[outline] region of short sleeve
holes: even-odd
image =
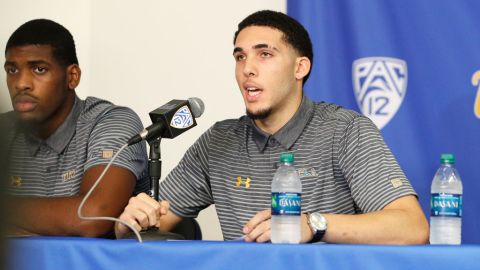
[[[362,116],[356,116],[346,125],[336,131],[336,137],[339,142],[338,154],[340,166],[350,188],[353,199],[362,212],[366,213],[383,209],[389,203],[403,196],[416,194],[398,163],[383,139],[379,131],[372,121],[366,117]]]
[[[196,217],[201,210],[214,203],[213,200],[209,182],[208,163],[208,144],[212,128],[209,129],[189,148],[179,163],[160,184],[160,189],[159,194],[162,199],[169,201],[172,212],[183,217]]]
[[[141,121],[135,112],[130,109],[125,107],[113,106],[96,118],[95,123],[88,140],[87,160],[84,169],[85,171],[94,166],[99,165],[106,165],[122,146],[125,145],[129,138],[140,132],[143,128]],[[147,161],[146,146],[144,142],[142,142],[125,148],[114,161],[112,165],[126,168],[134,174],[137,180],[135,193],[148,191]]]

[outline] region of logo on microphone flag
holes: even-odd
[[[400,107],[406,94],[407,86],[407,67],[406,62],[400,59],[384,57],[369,57],[367,58],[361,58],[354,61],[352,67],[352,76],[354,92],[357,103],[362,113],[371,119],[379,129],[382,129],[394,116]]]
[[[188,107],[188,106],[185,105],[178,109],[174,115],[170,123],[170,126],[179,129],[184,129],[189,127],[193,125],[194,124],[192,115]]]

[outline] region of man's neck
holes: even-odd
[[[259,119],[255,120],[255,125],[263,131],[269,134],[274,134],[284,126],[285,126],[295,114],[299,108],[302,101],[303,93],[301,90],[300,92],[296,97],[292,97],[292,99],[285,103],[285,105],[272,112],[269,116],[263,119]]]

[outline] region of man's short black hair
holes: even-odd
[[[70,32],[63,26],[53,21],[46,19],[35,19],[25,23],[15,30],[8,40],[5,50],[5,55],[9,49],[15,47],[29,45],[50,45],[53,50],[53,57],[61,64],[67,66],[73,64],[78,64],[74,40]]]
[[[234,45],[240,31],[249,26],[267,26],[278,30],[282,32],[284,41],[291,45],[300,55],[308,58],[313,66],[313,53],[312,42],[306,29],[295,19],[283,13],[269,10],[262,10],[252,14],[247,17],[238,24],[238,29],[235,33],[234,38]],[[310,74],[310,72],[304,77],[303,82],[305,83]]]

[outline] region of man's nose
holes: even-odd
[[[18,91],[28,91],[32,89],[33,87],[33,82],[31,74],[28,72],[23,71],[19,71],[15,79],[14,80],[14,88]]]
[[[245,59],[245,63],[243,72],[245,76],[250,77],[254,77],[258,75],[258,72],[255,63],[252,61],[247,59],[246,61]]]

